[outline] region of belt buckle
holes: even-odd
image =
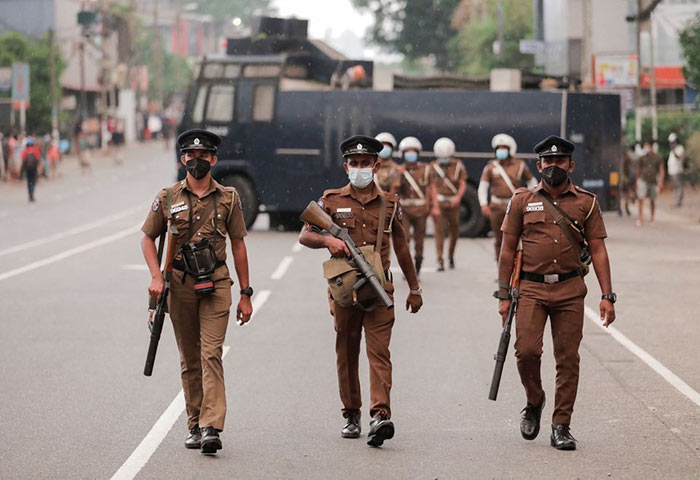
[[[545,274],[544,277],[544,283],[551,284],[558,283],[559,281],[559,275],[557,274]]]

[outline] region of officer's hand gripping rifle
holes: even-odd
[[[494,357],[496,362],[492,379],[488,399],[496,401],[504,365],[510,341],[512,324],[517,312],[518,305],[520,278],[520,273],[522,265],[522,243],[519,244],[514,261],[514,265],[509,287],[509,291],[511,298],[511,302],[501,335],[497,351]]]
[[[171,224],[168,233],[167,251],[164,269],[164,288],[162,293],[160,299],[156,299],[152,296],[149,303],[149,318],[148,325],[150,332],[150,341],[144,371],[144,376],[151,376],[153,370],[157,349],[163,326],[167,304],[167,299],[169,292],[172,275],[173,261],[176,249],[176,240],[177,232]],[[162,254],[164,234],[160,240],[159,251],[159,258]]]
[[[327,232],[334,237],[339,239],[344,242],[350,254],[350,262],[356,267],[360,274],[361,278],[353,287],[356,292],[366,283],[368,282],[384,305],[388,308],[393,308],[393,302],[382,286],[378,276],[371,264],[366,259],[362,253],[351,238],[347,229],[340,227],[333,222],[331,217],[315,202],[311,201],[301,215],[300,219],[305,222]]]

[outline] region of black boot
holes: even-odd
[[[377,416],[372,419],[370,423],[370,430],[368,434],[368,440],[367,444],[374,447],[379,447],[383,445],[384,441],[393,438],[395,432],[394,423],[382,416]]]
[[[551,446],[559,450],[576,450],[576,439],[571,434],[569,425],[560,424],[562,425],[552,424]]]
[[[445,271],[444,263],[442,259],[440,259],[439,261],[438,259],[438,264],[437,271],[440,272],[441,272]]]
[[[345,413],[346,422],[341,431],[342,438],[359,438],[361,433],[361,427],[360,423],[361,413],[358,409],[358,411],[350,411]]]
[[[186,438],[185,443],[185,447],[189,449],[197,449],[201,448],[201,431],[198,425],[195,425],[189,432],[188,436]]]
[[[533,440],[538,436],[540,429],[540,422],[541,416],[545,403],[545,397],[543,392],[543,397],[539,405],[535,406],[528,402],[525,408],[521,412],[521,416],[520,429],[522,437],[527,440]]]
[[[421,269],[422,263],[422,258],[415,257],[415,265],[416,273],[419,274]]]
[[[450,258],[449,261],[449,267],[452,271],[453,270],[455,269],[455,265],[454,258]]]
[[[219,451],[222,447],[222,443],[220,438],[219,433],[215,428],[211,427],[206,427],[201,430],[201,452],[205,454],[215,454],[218,449]]]

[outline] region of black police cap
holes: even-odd
[[[384,146],[381,142],[372,137],[364,135],[355,135],[343,141],[340,145],[340,149],[344,157],[351,155],[367,154],[377,156]]]
[[[537,144],[534,148],[535,153],[540,157],[553,156],[571,156],[575,149],[575,145],[571,142],[559,136],[552,135]]]
[[[177,138],[177,145],[181,151],[199,150],[215,152],[222,139],[218,135],[203,129],[190,129],[180,134]]]

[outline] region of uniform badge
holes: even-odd
[[[526,208],[526,212],[529,212],[544,211],[544,209],[543,202],[529,202]]]
[[[321,209],[324,209],[324,203],[323,199],[319,199],[317,203]]]
[[[152,211],[154,212],[158,211],[159,207],[160,207],[160,201],[158,197],[159,196],[156,196],[152,204]]]
[[[199,145],[200,143],[200,142],[199,138],[195,138],[193,142],[195,145]]]
[[[356,148],[357,150],[361,150],[363,147],[361,143],[358,143]]]
[[[506,211],[506,215],[509,214],[509,213],[511,209],[512,203],[512,199],[510,200],[509,201],[507,205]]]
[[[553,152],[557,152],[558,150],[556,145],[552,145],[551,150]]]
[[[396,215],[399,221],[402,221],[403,219],[403,209],[401,205],[399,203],[397,211],[397,215]]]

